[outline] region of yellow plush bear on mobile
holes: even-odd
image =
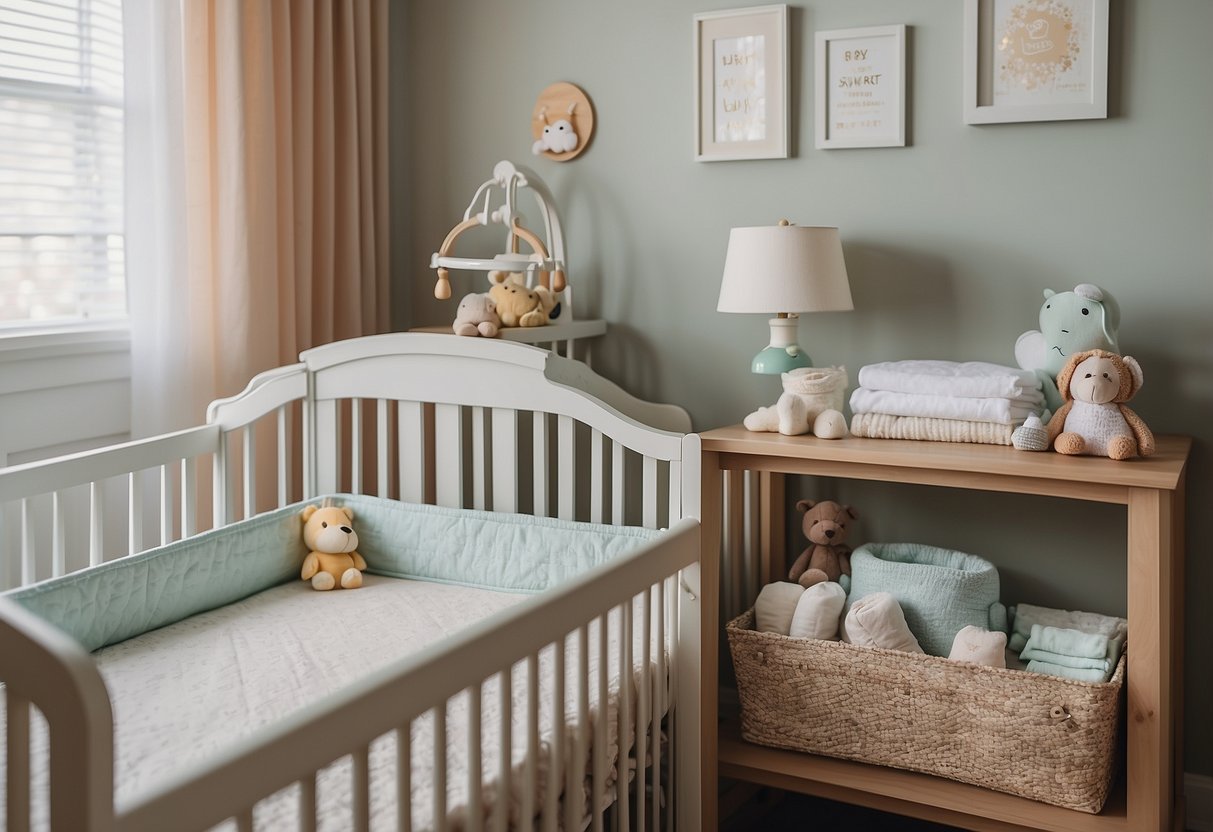
[[[358,543],[358,536],[352,528],[353,512],[350,508],[329,506],[320,507],[313,505],[306,507],[301,513],[304,540],[310,551],[302,565],[301,580],[310,581],[313,589],[323,591],[338,588],[356,588],[362,586],[363,580],[361,572],[367,568],[366,562],[356,550]]]
[[[546,286],[540,285],[533,288],[527,288],[525,275],[521,273],[509,273],[501,271],[492,271],[489,276],[491,287],[489,293],[503,327],[531,327],[547,325],[550,315],[556,304],[556,297]]]

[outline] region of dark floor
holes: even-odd
[[[772,789],[760,789],[726,818],[722,818],[721,832],[747,832],[751,830],[774,832],[811,829],[815,832],[831,832],[836,829],[851,832],[954,832],[954,828],[864,808]]]

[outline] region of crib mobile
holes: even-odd
[[[501,329],[501,337],[534,343],[563,341],[604,334],[606,325],[600,321],[582,321],[573,327],[572,291],[568,278],[565,244],[558,214],[552,194],[540,177],[528,168],[502,160],[494,166],[492,178],[481,184],[470,201],[461,220],[452,228],[431,258],[430,267],[436,270],[435,297],[442,301],[452,297],[451,274],[452,270],[486,272],[488,287],[501,282],[505,274],[523,274],[527,289],[544,288],[556,302],[548,316],[547,326],[535,328],[546,332],[525,332],[513,327]],[[472,228],[499,225],[506,231],[504,251],[488,257],[456,256],[455,245],[461,235]],[[521,190],[529,190],[535,198],[542,221],[542,237],[528,226],[518,207]],[[522,243],[528,250],[519,251]]]

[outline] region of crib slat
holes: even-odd
[[[316,832],[318,823],[317,817],[316,788],[315,774],[300,781],[300,832]]]
[[[172,473],[169,465],[165,464],[160,467],[159,477],[160,483],[160,545],[165,545],[173,540],[173,496]]]
[[[255,425],[249,424],[243,428],[242,478],[243,486],[243,518],[248,519],[256,513],[256,452]]]
[[[433,828],[441,832],[447,829],[447,757],[446,734],[446,701],[433,708],[434,720],[433,749]]]
[[[669,466],[668,503],[668,511],[666,527],[670,529],[682,516],[682,496],[681,492],[682,464],[678,461],[670,461]]]
[[[289,412],[289,405],[283,405],[277,409],[277,505],[280,509],[290,501],[290,474],[289,457],[291,448],[290,439]]]
[[[397,443],[399,462],[400,498],[403,502],[424,503],[425,499],[426,446],[425,439],[423,406],[421,402],[399,401],[397,407],[398,432]]]
[[[127,475],[128,481],[128,554],[132,555],[142,551],[142,518],[143,514],[142,487],[139,472],[132,472]]]
[[[35,582],[36,567],[34,543],[34,533],[33,508],[30,498],[21,498],[21,585],[27,585]]]
[[[505,408],[492,408],[491,416],[492,490],[493,510],[505,512],[518,512],[518,452],[517,411]]]
[[[411,723],[396,728],[397,748],[397,827],[400,832],[412,832],[411,767]]]
[[[102,483],[94,482],[90,484],[90,518],[89,551],[90,565],[97,565],[103,562],[103,530]]]
[[[388,429],[389,423],[388,401],[380,398],[377,402],[376,424],[377,434],[376,454],[377,496],[384,498],[389,498],[389,467],[388,463],[390,446],[389,433]]]
[[[193,536],[196,531],[197,488],[196,483],[196,460],[192,456],[181,461],[181,534],[183,539]]]
[[[625,482],[624,447],[619,441],[611,440],[612,456],[612,499],[611,524],[624,525],[624,494]]]
[[[448,404],[435,404],[435,449],[436,505],[453,508],[463,508],[463,463],[462,410],[460,406]]]
[[[306,484],[307,498],[340,490],[338,485],[340,420],[336,401],[331,399],[317,400],[312,405],[310,418],[305,409],[305,418],[315,423],[304,425],[305,436],[313,437],[314,455],[309,459],[308,453],[303,454],[309,466],[311,479]]]
[[[232,508],[229,503],[232,498],[231,494],[232,490],[226,480],[226,460],[228,453],[228,436],[221,433],[217,445],[212,461],[212,528],[219,528],[225,525],[232,514]]]
[[[630,756],[632,728],[631,721],[631,692],[633,687],[634,669],[632,658],[632,640],[634,609],[634,599],[630,599],[620,606],[619,635],[619,704],[617,713],[618,735],[617,772],[616,788],[618,809],[616,814],[621,832],[630,832]]]
[[[558,496],[558,518],[565,520],[574,520],[576,487],[575,458],[576,454],[575,437],[575,423],[571,416],[561,415],[558,418],[558,478],[557,482]]]
[[[565,829],[579,829],[585,814],[584,782],[586,775],[586,758],[588,751],[589,705],[589,658],[588,625],[582,625],[577,631],[578,668],[577,677],[578,683],[577,714],[575,724],[575,736],[573,757],[568,767],[568,777],[565,787],[566,816]]]
[[[236,815],[237,832],[253,832],[254,828],[253,819],[253,808],[249,807]]]
[[[660,829],[661,808],[660,793],[661,753],[660,726],[665,704],[664,700],[665,676],[665,600],[664,585],[659,585],[655,595],[656,611],[654,615],[655,627],[654,664],[655,662],[653,701],[651,712],[652,762],[651,767],[652,827],[655,831]]]
[[[646,767],[648,759],[648,734],[650,699],[650,672],[651,610],[651,588],[647,588],[641,596],[641,657],[637,687],[636,731],[635,744],[636,776],[636,816],[638,829],[644,829],[646,821],[646,797],[645,793]]]
[[[66,573],[66,539],[65,516],[62,503],[62,492],[56,490],[52,495],[52,577],[58,577]]]
[[[591,458],[590,489],[590,522],[599,523],[603,522],[604,473],[603,468],[603,435],[598,429],[592,429],[591,434],[590,454]]]
[[[727,546],[726,550],[731,577],[728,598],[730,619],[741,613],[744,566],[744,472],[728,471],[726,475],[725,487],[726,515],[725,519]]]
[[[657,528],[657,516],[659,501],[657,490],[657,459],[645,455],[643,459],[643,478],[642,489],[643,511],[643,526],[652,529]]]
[[[523,828],[534,829],[535,805],[535,795],[540,733],[539,716],[539,661],[537,653],[527,657],[527,735],[526,754],[524,762],[521,809],[520,816]]]
[[[549,516],[549,431],[548,414],[536,411],[532,415],[533,439],[533,465],[532,470],[533,492],[533,515],[541,517]]]
[[[675,793],[678,776],[679,757],[673,750],[678,748],[677,739],[679,715],[676,711],[677,701],[677,686],[679,659],[680,608],[679,585],[681,578],[681,572],[665,580],[668,597],[667,607],[670,623],[669,627],[668,688],[666,715],[666,746],[670,751],[667,764],[666,779],[669,791],[666,802],[666,829],[674,830]]]
[[[31,800],[29,747],[30,737],[30,704],[10,690],[6,690],[7,731],[6,736],[7,755],[6,760],[6,828],[12,832],[28,832],[30,825],[30,804]]]
[[[564,766],[565,722],[566,638],[562,636],[553,643],[553,700],[552,721],[551,772],[560,772]],[[558,797],[560,790],[557,779],[552,776],[546,785],[544,797],[543,822],[544,832],[555,832],[559,827],[558,813],[559,809]]]
[[[483,776],[482,759],[482,701],[483,689],[479,682],[467,689],[468,698],[467,735],[468,740],[467,781],[468,796],[467,829],[471,832],[479,832],[483,827],[483,806],[481,785]]]
[[[609,667],[608,644],[608,615],[603,613],[598,620],[599,627],[597,643],[598,657],[597,689],[596,700],[597,711],[593,723],[594,730],[591,802],[590,810],[593,832],[603,832],[604,799],[607,761],[606,757],[608,706],[608,673]]]
[[[353,753],[352,781],[353,825],[354,832],[369,832],[370,824],[370,784],[369,761],[369,746],[364,746]]]
[[[479,406],[473,406],[471,410],[472,426],[472,494],[473,508],[477,510],[485,510],[487,506],[486,481],[486,460],[484,418],[484,408]]]
[[[501,738],[499,788],[497,789],[498,799],[494,807],[493,818],[493,828],[498,832],[504,832],[508,829],[510,784],[512,764],[512,705],[513,701],[512,678],[512,666],[501,671],[500,702]]]
[[[362,400],[356,398],[350,400],[351,418],[351,444],[350,448],[351,468],[351,493],[363,494],[363,433]]]

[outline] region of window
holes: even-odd
[[[126,315],[123,234],[122,0],[0,0],[0,329],[24,324],[119,318]]]

